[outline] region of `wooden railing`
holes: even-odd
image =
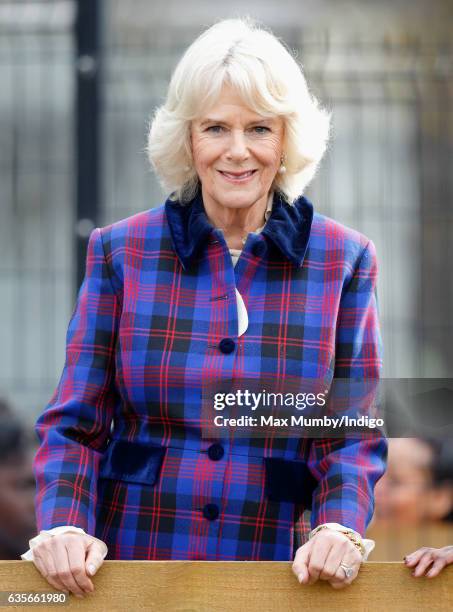
[[[105,561],[94,579],[95,591],[82,600],[70,595],[64,609],[133,612],[140,610],[164,611],[223,612],[233,611],[248,612],[282,612],[322,610],[375,611],[453,610],[453,566],[447,567],[437,578],[413,578],[407,568],[398,562],[382,563],[370,562],[364,563],[357,578],[352,585],[342,590],[335,590],[324,580],[310,586],[299,585],[288,562],[127,561]],[[31,561],[0,561],[0,591],[19,593],[57,593],[40,575]],[[40,610],[61,610],[59,604],[39,606]],[[8,609],[24,609],[23,606],[13,606]]]
[[[370,561],[402,561],[404,556],[423,546],[439,548],[448,545],[453,545],[453,523],[447,522],[441,522],[437,523],[429,522],[424,522],[423,524],[407,525],[403,525],[392,522],[387,523],[375,521],[367,530],[366,537],[375,540],[376,546],[371,555]]]

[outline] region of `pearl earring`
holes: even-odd
[[[282,154],[281,160],[281,164],[278,170],[279,173],[282,174],[286,173],[287,170],[285,165],[284,164],[285,160],[285,156],[283,155]]]

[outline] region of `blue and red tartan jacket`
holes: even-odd
[[[222,233],[208,222],[200,191],[186,207],[169,199],[162,205],[93,231],[89,239],[85,277],[68,327],[65,365],[58,386],[35,426],[40,442],[35,461],[37,530],[72,524],[103,540],[109,548],[107,559],[292,560],[295,549],[295,524],[305,509],[311,509],[311,527],[328,522],[337,522],[364,534],[374,510],[373,488],[385,469],[387,443],[383,436],[366,439],[288,437],[284,439],[205,439],[201,434],[199,415],[202,381],[214,375],[222,379],[260,376],[314,378],[378,378],[381,367],[381,349],[376,300],[377,265],[373,243],[361,234],[313,211],[311,203],[302,195],[292,206],[276,191],[271,215],[261,233],[250,233],[235,268]],[[242,296],[250,319],[247,331],[239,337],[236,286]]]

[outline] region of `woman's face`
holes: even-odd
[[[375,492],[375,517],[379,520],[388,520],[406,525],[426,521],[442,519],[452,508],[451,492],[448,487],[433,487],[431,473],[432,451],[423,441],[413,438],[391,438],[389,442],[388,465],[386,472],[376,485]]]
[[[267,197],[279,167],[282,153],[284,130],[284,123],[281,117],[264,118],[248,108],[234,90],[230,86],[225,86],[217,103],[191,124],[191,137],[194,165],[202,185],[203,199],[209,198],[211,205],[237,209],[246,208]]]

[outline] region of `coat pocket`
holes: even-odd
[[[265,466],[265,492],[270,501],[299,503],[303,504],[306,508],[311,509],[312,503],[312,495],[317,486],[318,482],[316,478],[312,475],[305,461],[301,460],[290,460],[279,458],[264,458]]]
[[[147,444],[122,440],[113,440],[110,443],[101,462],[99,478],[119,480],[153,486],[155,485],[158,479],[166,451],[166,447],[153,444]]]

